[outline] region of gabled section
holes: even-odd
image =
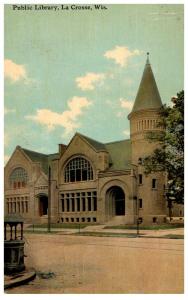
[[[68,145],[64,153],[66,153],[73,144],[77,144],[77,138],[79,141],[79,139],[86,144],[96,152],[105,151],[107,151],[105,146],[106,145],[95,140],[83,135],[79,133],[76,133],[71,140]]]
[[[48,185],[48,179],[47,175],[46,175],[42,173],[36,181],[35,184],[35,186],[44,186]]]
[[[148,56],[142,78],[140,84],[137,94],[132,111],[131,113],[146,109],[157,109],[161,107],[162,105],[161,99],[156,83],[152,70],[149,60],[149,53],[147,53]]]
[[[76,134],[78,135],[84,140],[97,151],[106,151],[106,149],[105,144],[102,143],[88,137],[82,134],[78,133]]]
[[[20,146],[18,145],[15,149],[5,166],[5,169],[9,167],[8,166],[12,165],[11,166],[15,164],[14,162],[15,160],[16,164],[20,164],[24,161],[23,160],[28,163],[32,163],[32,161],[29,156],[26,155],[26,154]]]

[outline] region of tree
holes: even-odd
[[[157,142],[159,145],[153,153],[153,154],[147,157],[143,160],[143,164],[145,168],[145,173],[148,174],[154,172],[166,172],[167,176],[167,180],[166,195],[168,203],[169,211],[171,210],[172,206],[172,202],[180,203],[184,204],[184,91],[180,91],[182,92],[177,93],[177,97],[172,97],[172,107],[164,105],[163,106],[160,111],[160,120],[157,125],[164,129],[157,132],[151,132],[147,135],[150,142]]]

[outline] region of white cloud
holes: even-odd
[[[54,112],[48,109],[38,109],[36,113],[36,115],[31,115],[25,116],[26,119],[34,121],[42,125],[46,126],[48,130],[53,130],[57,126],[61,126],[65,128],[65,134],[67,135],[73,132],[76,128],[80,127],[80,123],[79,123],[77,118],[81,115],[83,114],[83,109],[84,109],[91,105],[91,101],[84,97],[80,97],[74,96],[73,98],[68,101],[68,105],[69,109],[61,113]]]
[[[126,129],[123,131],[124,136],[125,135],[128,136],[130,136],[130,131]]]
[[[4,113],[5,115],[9,113],[13,113],[17,111],[14,109],[9,109],[5,107],[4,108]]]
[[[136,49],[132,51],[129,50],[128,47],[122,46],[116,46],[114,49],[106,51],[104,55],[107,59],[112,59],[114,60],[116,64],[121,65],[119,66],[123,67],[127,66],[128,61],[130,57],[140,55],[141,53],[141,51],[137,49]]]
[[[4,165],[7,163],[10,158],[10,156],[9,155],[5,155],[4,158]]]
[[[116,116],[120,118],[123,117],[124,113],[123,115],[123,112],[117,112]]]
[[[78,87],[82,90],[94,90],[96,84],[103,84],[103,81],[105,77],[105,74],[101,73],[87,73],[85,76],[81,77],[77,77],[75,81],[76,81]]]
[[[120,99],[120,103],[121,107],[126,109],[131,110],[133,106],[133,102],[132,101],[121,98]]]
[[[27,78],[27,73],[24,65],[20,65],[15,63],[11,60],[9,59],[5,59],[4,64],[4,70],[5,78],[9,78],[10,79],[14,82],[21,80],[26,80]]]

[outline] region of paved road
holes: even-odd
[[[8,291],[8,293],[118,293],[183,293],[183,240],[178,240],[143,238],[128,238],[96,237],[76,236],[56,234],[49,235],[43,234],[27,234],[26,253],[27,254],[26,263],[27,267],[33,267],[39,272],[55,272],[55,277],[48,279],[42,279],[38,277],[32,282],[27,285],[15,288]]]

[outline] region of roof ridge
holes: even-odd
[[[39,152],[28,149],[24,148],[21,147],[22,150],[30,152],[37,154],[48,156],[50,154],[46,154]]]
[[[122,142],[126,141],[130,141],[130,139],[122,139],[124,140],[120,140],[106,143],[104,144],[106,145],[114,143]]]
[[[99,141],[87,136],[80,133],[76,133],[81,136],[82,136],[87,139],[90,139],[92,141],[105,145],[105,144]]]

